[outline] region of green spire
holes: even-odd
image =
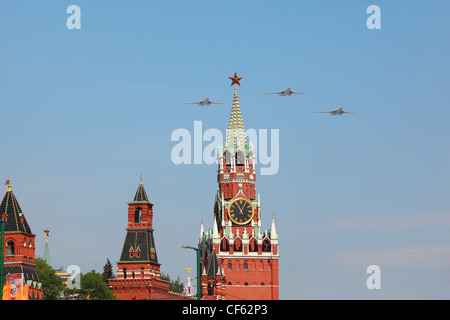
[[[139,185],[136,193],[133,202],[149,202],[144,186],[142,180],[142,175],[141,173],[140,183]]]
[[[44,256],[43,258],[49,266],[51,266],[50,257],[48,242],[45,243]]]
[[[51,266],[50,257],[49,247],[48,242],[49,232],[50,232],[47,227],[44,231],[46,240],[45,245],[44,251],[44,255],[43,258],[48,265]]]
[[[247,148],[247,144],[245,132],[238,98],[237,91],[237,85],[235,85],[235,89],[233,102],[229,124],[227,134],[226,147],[228,151],[233,153],[240,149],[245,152]]]

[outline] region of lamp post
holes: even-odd
[[[201,298],[201,286],[200,279],[201,281],[200,266],[200,253],[202,250],[203,249],[192,247],[193,246],[180,245],[180,247],[187,249],[191,249],[196,251],[197,261],[197,300],[200,300]]]
[[[1,220],[1,244],[0,263],[0,300],[2,300],[3,296],[4,272],[4,234],[5,228],[4,226],[6,222],[5,220]]]

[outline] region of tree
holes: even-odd
[[[38,257],[35,260],[35,267],[38,278],[40,283],[42,283],[43,297],[44,300],[52,300],[61,299],[65,287],[62,282],[62,279],[57,275],[55,271],[52,267],[48,265],[44,259]]]
[[[108,258],[107,257],[107,261],[104,267],[103,268],[102,278],[103,282],[105,282],[108,286],[108,279],[114,278],[113,269],[112,265]]]
[[[175,282],[171,281],[170,284],[169,290],[173,292],[182,293],[184,292],[184,286],[180,279],[180,277],[178,276],[176,281]]]
[[[184,291],[184,286],[180,279],[180,277],[178,276],[176,281],[171,280],[169,275],[161,274],[161,279],[164,280],[169,281],[169,290],[173,292],[179,293],[183,293]]]
[[[116,298],[109,289],[107,285],[103,281],[102,276],[98,273],[92,271],[81,276],[81,289],[78,291],[79,295],[78,299],[83,300],[113,300]]]

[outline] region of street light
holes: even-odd
[[[181,247],[187,249],[191,249],[196,251],[197,261],[197,300],[200,300],[201,298],[201,286],[200,279],[201,281],[200,268],[200,253],[202,250],[202,249],[184,245],[178,245]]]

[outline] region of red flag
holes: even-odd
[[[21,300],[29,300],[29,288],[28,284],[24,284],[26,285],[24,286],[22,291]]]
[[[8,282],[3,285],[3,293],[2,300],[11,300],[11,284],[12,283]]]

